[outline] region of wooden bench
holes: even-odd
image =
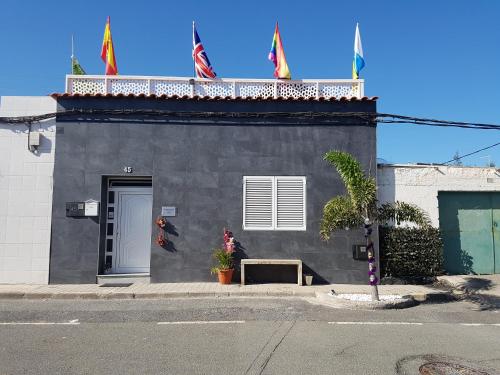
[[[297,285],[303,285],[302,278],[303,280],[302,273],[302,261],[297,259],[241,259],[241,285],[245,285],[245,266],[248,265],[293,265],[297,266]]]

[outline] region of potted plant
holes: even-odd
[[[232,232],[224,228],[224,232],[223,241],[224,241],[223,248],[217,249],[214,250],[213,256],[218,262],[217,266],[211,268],[211,273],[213,274],[217,273],[218,275],[219,283],[224,284],[230,284],[231,282],[234,270],[234,265],[233,254],[235,250],[234,238]]]
[[[217,266],[211,268],[211,273],[213,274],[218,273],[218,279],[220,284],[230,284],[231,282],[234,270],[233,265],[233,257],[232,252],[229,252],[224,249],[216,249],[213,254],[213,256],[218,262]]]
[[[156,223],[159,228],[165,228],[166,224],[167,224],[167,220],[164,218],[166,217],[158,216],[156,220]]]
[[[306,274],[304,275],[305,279],[305,282],[307,286],[311,286],[312,284],[313,279],[313,275],[311,274]]]

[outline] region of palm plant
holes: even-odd
[[[233,254],[232,252],[229,252],[224,249],[215,249],[213,254],[213,258],[217,260],[218,265],[211,268],[211,273],[214,274],[220,272],[218,271],[223,271],[227,270],[232,269],[234,265]]]
[[[371,237],[373,221],[379,219],[384,222],[391,221],[410,221],[422,226],[429,225],[429,220],[426,214],[416,206],[402,202],[397,202],[393,204],[386,203],[377,209],[376,183],[375,178],[365,175],[359,162],[350,154],[346,152],[333,150],[325,154],[324,159],[334,166],[339,174],[347,190],[347,195],[333,197],[324,207],[320,230],[321,237],[325,240],[329,239],[332,232],[337,230],[364,227],[368,257],[369,273],[369,282],[371,286],[372,300],[379,301],[374,246]]]
[[[403,222],[411,222],[423,228],[427,227],[431,225],[428,214],[421,209],[416,205],[404,202],[397,201],[393,203],[383,203],[377,210],[377,218],[379,223],[386,225],[390,222],[400,225]]]

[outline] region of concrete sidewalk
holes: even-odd
[[[492,275],[447,275],[438,277],[438,281],[444,285],[450,287],[456,292],[460,292],[470,294],[476,294],[500,297],[500,274],[496,274]]]
[[[237,284],[223,285],[213,282],[198,283],[168,283],[146,284],[133,284],[127,287],[101,287],[97,284],[53,285],[0,285],[0,299],[73,299],[77,298],[100,299],[129,299],[134,298],[138,299],[204,297],[315,297],[317,292],[328,292],[333,289],[337,293],[370,293],[370,287],[366,285],[339,284],[310,286],[300,286],[292,284],[262,284],[241,286]],[[443,298],[448,294],[444,291],[426,286],[412,285],[379,285],[379,294],[387,294],[410,295],[419,301]]]

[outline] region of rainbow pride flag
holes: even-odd
[[[274,76],[279,79],[291,79],[291,75],[286,60],[281,37],[279,31],[278,24],[277,22],[273,38],[272,45],[271,49],[267,58],[274,63],[275,67]]]

